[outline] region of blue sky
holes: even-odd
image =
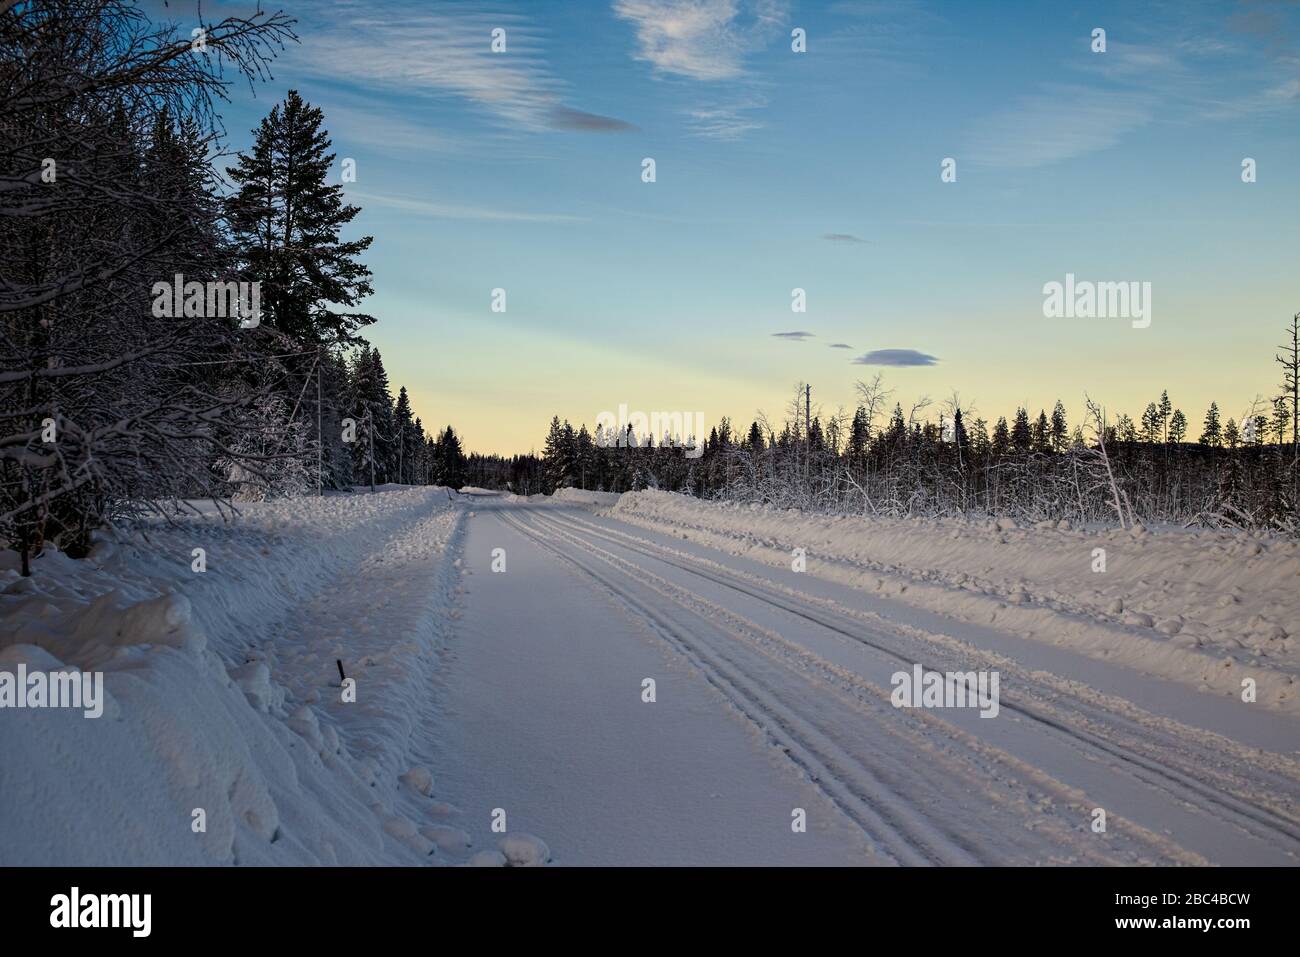
[[[1213,398],[1231,416],[1277,388],[1273,350],[1300,301],[1296,254],[1300,251],[1300,6],[1295,3],[803,3],[757,0],[470,3],[285,0],[303,42],[285,53],[255,97],[239,88],[224,115],[231,147],[243,148],[256,121],[292,86],[323,110],[339,156],[357,159],[358,229],[375,237],[372,339],[428,426],[453,423],[473,450],[511,452],[539,446],[552,413],[591,425],[603,409],[682,410],[747,422],[761,408],[778,415],[796,381],[809,379],[826,411],[854,402],[853,382],[881,372],[906,407],[922,393],[941,401],[955,390],[986,419],[1063,400],[1077,419],[1085,393],[1134,416],[1165,387],[1195,425]],[[1152,325],[1139,330],[1123,319],[1044,319],[1042,286],[1069,273],[1092,280],[1152,282]],[[935,358],[916,367],[854,363],[881,350],[913,350]],[[807,290],[807,313],[791,313],[792,288]],[[940,182],[943,158],[957,160],[957,182]],[[490,311],[492,289],[507,290],[507,312]],[[791,29],[806,30],[807,53],[791,51]],[[657,182],[641,182],[642,158],[655,158]],[[1257,161],[1257,182],[1241,182],[1243,158]],[[506,52],[490,51],[492,29],[505,29]],[[1095,27],[1106,29],[1106,53],[1089,48]]]

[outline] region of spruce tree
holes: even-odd
[[[464,486],[464,474],[466,461],[459,438],[449,424],[438,437],[434,451],[434,484],[441,485],[458,490]]]
[[[999,458],[1005,455],[1010,447],[1010,436],[1007,422],[1004,416],[999,418],[995,426],[991,442],[991,450],[994,457]]]
[[[1044,410],[1040,410],[1040,414],[1032,428],[1032,447],[1035,452],[1044,453],[1050,450],[1050,425]]]
[[[958,451],[959,459],[964,465],[969,454],[970,443],[964,423],[960,408],[956,408],[954,412],[953,427],[953,439]]]
[[[1286,398],[1280,396],[1273,401],[1273,411],[1272,427],[1277,437],[1278,445],[1284,445],[1288,433],[1288,425],[1291,419],[1291,414],[1287,406]]]
[[[894,446],[900,445],[906,439],[906,425],[900,403],[896,403],[888,428],[887,437],[890,444]]]
[[[847,449],[850,465],[855,468],[860,468],[865,464],[870,437],[870,427],[865,407],[858,405],[851,423]]]
[[[248,279],[261,282],[263,322],[303,342],[340,344],[355,341],[357,329],[374,322],[373,316],[353,310],[371,292],[370,271],[358,258],[371,244],[372,236],[343,242],[339,234],[361,210],[344,202],[342,185],[327,183],[335,159],[320,110],[306,102],[292,89],[283,103],[275,106],[256,131],[254,144],[227,172],[238,188],[229,205],[230,228]]]
[[[598,480],[594,443],[584,423],[577,434],[575,441],[575,464],[579,487],[585,490],[596,487]]]
[[[569,422],[565,419],[562,430],[562,454],[561,487],[572,487],[577,479],[577,463],[576,434]]]
[[[316,390],[309,386],[305,398],[309,405],[307,418],[315,425],[319,423],[322,445],[321,463],[323,487],[345,490],[360,479],[354,474],[354,447],[343,443],[343,418],[356,418],[350,400],[349,370],[342,356],[326,348],[321,355],[319,372],[321,401],[318,409],[316,403]]]
[[[1183,442],[1186,436],[1187,426],[1187,421],[1185,416],[1181,409],[1175,409],[1170,420],[1169,431],[1169,440],[1170,444],[1179,444]]]
[[[821,426],[819,417],[815,417],[808,429],[807,444],[809,450],[813,453],[818,453],[824,451],[825,447],[825,437]]]
[[[379,351],[364,345],[354,359],[350,383],[351,405],[350,417],[356,421],[356,439],[353,449],[353,461],[358,476],[369,483],[372,477],[377,484],[389,481],[396,463],[395,428],[393,417],[393,402],[389,388],[389,382]]]
[[[1059,453],[1065,450],[1068,434],[1068,427],[1065,410],[1062,402],[1058,399],[1055,404],[1051,419],[1050,429],[1052,449]]]
[[[1114,429],[1117,439],[1120,441],[1132,443],[1137,441],[1138,437],[1138,432],[1137,427],[1130,416],[1125,413],[1121,413],[1118,417],[1115,424]]]
[[[1023,453],[1028,451],[1032,444],[1032,434],[1026,410],[1022,407],[1017,409],[1010,436],[1012,447],[1018,452]]]
[[[394,445],[397,462],[395,476],[397,483],[409,483],[410,468],[413,464],[412,446],[415,435],[414,421],[407,390],[401,386],[393,411]]]
[[[553,416],[549,431],[544,445],[543,460],[544,493],[550,494],[563,485],[566,475],[566,470],[563,429],[558,416]]]
[[[1216,403],[1212,402],[1204,420],[1202,434],[1199,440],[1200,444],[1212,447],[1219,447],[1222,443],[1222,432],[1219,411]]]
[[[1142,438],[1143,442],[1155,444],[1161,440],[1161,419],[1158,405],[1153,402],[1148,404],[1141,418]]]

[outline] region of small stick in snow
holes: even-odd
[[[340,659],[336,659],[336,662],[338,669],[340,677],[340,681],[342,682],[346,680],[343,667]]]

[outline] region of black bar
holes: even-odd
[[[572,869],[551,867],[528,874],[463,868],[90,868],[0,869],[0,922],[7,944],[35,936],[55,941],[76,933],[80,942],[243,944],[253,940],[332,945],[353,941],[374,946],[387,937],[446,944],[461,933],[506,945],[514,937],[561,946],[598,932],[604,940],[659,939],[664,946],[695,925],[732,942],[753,937],[760,945],[788,932],[810,943],[841,936],[864,945],[897,939],[917,955],[986,933],[989,943],[1038,940],[1051,945],[1098,940],[1185,944],[1197,938],[1226,946],[1288,934],[1294,928],[1295,870],[1284,868],[1024,868],[879,870],[809,869]],[[131,928],[52,928],[54,895],[68,895],[75,886],[83,903],[90,894],[150,894],[148,938],[135,937]],[[1235,921],[1244,918],[1250,926],[1162,926],[1164,921]],[[1117,920],[1154,920],[1154,927],[1117,926]]]

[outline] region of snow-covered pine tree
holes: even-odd
[[[393,480],[396,463],[396,430],[393,415],[393,404],[388,377],[378,350],[364,343],[354,356],[349,379],[349,413],[356,423],[356,438],[353,448],[354,473],[362,481],[380,484]]]
[[[344,394],[342,350],[358,341],[357,331],[375,319],[356,308],[371,291],[369,270],[358,258],[371,244],[370,236],[343,242],[339,233],[360,212],[358,207],[345,203],[341,184],[330,181],[334,159],[322,112],[291,91],[260,123],[249,151],[239,153],[228,174],[238,188],[225,204],[242,279],[261,282],[263,321],[279,353],[302,347],[309,355],[304,359],[284,361],[280,395],[289,402],[302,393],[306,417],[321,424],[323,484],[345,488],[354,480],[353,469],[364,459],[367,467],[357,477],[369,481],[369,440],[373,437],[386,452],[392,451],[378,432],[383,426],[377,409],[367,408],[377,427],[373,435],[365,434],[366,451],[343,449],[341,419],[351,416]],[[395,466],[386,459],[377,465],[384,481]],[[320,373],[320,383],[304,382],[313,372]]]
[[[339,233],[361,210],[345,202],[341,183],[329,183],[335,158],[320,109],[305,102],[294,89],[284,99],[260,122],[250,152],[239,154],[227,173],[238,188],[229,201],[230,226],[246,278],[263,282],[262,309],[265,323],[300,341],[336,345],[354,342],[357,330],[375,321],[374,317],[355,309],[371,292],[370,271],[358,258],[371,245],[372,237],[343,241]]]
[[[594,488],[600,483],[596,465],[595,447],[590,434],[584,423],[575,436],[575,468],[580,488],[585,489]]]
[[[543,458],[544,478],[546,485],[545,491],[549,494],[560,488],[570,485],[572,481],[572,469],[574,456],[573,445],[573,430],[567,421],[562,425],[558,416],[554,416],[544,445]]]
[[[427,441],[421,419],[417,416],[414,421],[411,435],[407,439],[406,455],[408,463],[407,467],[408,481],[412,484],[429,484],[428,479],[429,464],[427,454]]]
[[[434,472],[434,484],[446,486],[458,490],[464,486],[464,473],[466,461],[460,441],[453,428],[449,424],[435,442],[434,457],[435,461]]]
[[[350,403],[349,370],[343,356],[335,350],[322,347],[319,370],[321,402],[317,418],[316,390],[308,386],[306,398],[306,417],[314,424],[319,423],[322,446],[322,483],[325,488],[344,490],[363,479],[354,470],[353,447],[343,442],[343,418],[354,418]]]
[[[413,416],[408,395],[405,386],[401,386],[393,409],[394,451],[396,459],[394,475],[395,481],[402,484],[409,484],[414,456],[411,451],[415,437]]]

